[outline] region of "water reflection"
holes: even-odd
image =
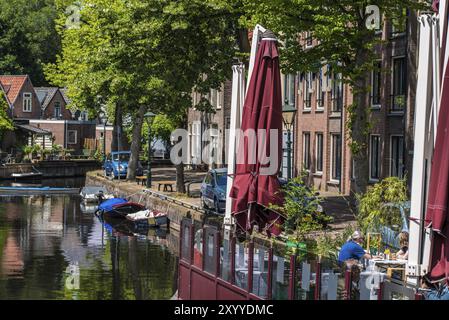
[[[101,220],[90,213],[81,211],[79,198],[67,196],[35,196],[31,197],[0,197],[0,299],[170,299],[176,291],[177,259],[166,246],[169,239],[171,243],[177,243],[166,230],[142,229],[122,221]]]

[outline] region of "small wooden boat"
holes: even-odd
[[[101,202],[105,200],[113,199],[113,195],[108,193],[106,189],[102,187],[94,186],[86,186],[81,189],[80,194],[80,195],[84,202],[89,203],[97,203]]]
[[[140,211],[136,213],[126,215],[126,219],[140,224],[146,224],[151,227],[159,227],[168,225],[168,217],[166,213],[164,213],[157,211],[152,211],[147,209],[147,210]]]
[[[31,180],[38,179],[42,178],[43,174],[33,166],[32,168],[33,170],[32,172],[28,172],[12,173],[11,176],[13,178],[16,180]]]
[[[16,196],[23,195],[44,195],[65,194],[78,194],[80,188],[67,188],[47,187],[0,187],[0,195],[18,195]]]
[[[115,198],[104,201],[98,207],[97,214],[106,214],[114,217],[121,218],[125,219],[126,215],[139,212],[145,210],[145,207],[137,203],[130,202],[126,199],[120,198]]]
[[[33,172],[30,172],[26,173],[15,173],[11,174],[11,177],[15,179],[31,179],[40,178],[42,177],[42,173]]]

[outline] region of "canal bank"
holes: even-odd
[[[148,300],[171,299],[177,291],[179,238],[175,233],[154,229],[135,229],[121,221],[106,221],[84,210],[79,196],[0,196],[0,299],[67,300]]]
[[[194,204],[192,204],[158,192],[150,190],[148,191],[145,187],[138,185],[134,182],[111,180],[107,179],[98,171],[93,171],[86,174],[86,185],[99,186],[103,186],[109,192],[113,194],[117,197],[127,198],[131,201],[142,204],[149,208],[167,213],[170,220],[170,228],[179,231],[183,219],[188,218],[201,223],[205,222],[206,218],[210,218],[201,208]],[[216,220],[223,220],[219,215],[211,218]]]
[[[56,161],[41,161],[37,163],[8,164],[0,166],[0,179],[6,180],[9,179],[15,179],[10,176],[14,173],[23,173],[36,172],[36,170],[42,173],[42,178],[57,178],[78,177],[85,176],[88,172],[99,169],[101,165],[98,161],[92,160],[60,160]]]

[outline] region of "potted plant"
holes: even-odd
[[[23,161],[26,163],[27,163],[31,162],[32,158],[32,154],[34,149],[33,146],[26,145],[22,147],[22,151],[25,156]]]
[[[57,159],[60,159],[62,151],[63,151],[63,147],[61,145],[53,144],[52,145],[51,152],[53,157]]]
[[[318,209],[322,201],[321,197],[318,196],[316,190],[312,187],[307,186],[306,181],[307,173],[303,172],[299,177],[292,179],[281,189],[284,197],[284,206],[272,206],[273,209],[283,214],[286,218],[283,227],[288,239],[288,245],[297,249],[306,250],[308,239],[307,235],[315,231],[325,230],[327,226],[333,219],[327,215],[323,211]]]
[[[41,153],[42,147],[40,145],[36,144],[33,146],[32,147],[32,163],[34,163],[38,161],[38,159],[34,159]]]

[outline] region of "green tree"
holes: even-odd
[[[366,189],[368,182],[368,138],[370,126],[369,119],[368,93],[370,88],[368,78],[369,72],[375,68],[373,62],[377,59],[375,47],[382,42],[375,30],[367,27],[373,17],[370,12],[366,14],[366,7],[371,4],[378,7],[385,20],[392,21],[397,25],[404,21],[404,9],[411,11],[426,7],[426,2],[415,0],[375,0],[367,2],[366,0],[262,0],[258,1],[244,0],[234,0],[233,3],[242,3],[245,13],[241,20],[245,24],[251,26],[259,23],[277,33],[285,45],[281,49],[281,59],[282,67],[285,72],[317,72],[322,66],[329,66],[334,74],[341,74],[343,82],[350,85],[354,98],[353,104],[345,107],[348,114],[347,128],[351,137],[350,145],[354,160],[355,192],[363,193]],[[305,47],[306,36],[311,37],[318,44],[312,48]]]
[[[176,128],[176,126],[174,122],[171,118],[164,114],[157,114],[151,123],[145,122],[142,129],[142,142],[143,150],[145,157],[147,157],[148,151],[148,123],[150,126],[150,139],[152,142],[152,148],[157,140],[162,142],[167,150],[169,150],[171,144],[170,140],[171,134]]]
[[[175,119],[177,127],[186,127],[187,109],[192,106],[191,95],[192,89],[205,94],[212,88],[218,88],[223,81],[230,76],[231,66],[235,51],[235,40],[233,28],[228,19],[228,12],[213,5],[208,1],[170,0],[157,1],[127,0],[94,0],[84,6],[82,0],[80,10],[81,22],[78,28],[64,28],[67,16],[61,15],[58,22],[63,48],[56,64],[49,65],[46,70],[48,78],[54,83],[68,87],[68,94],[77,108],[84,109],[88,108],[92,114],[97,114],[101,106],[105,106],[109,114],[114,116],[115,125],[123,123],[120,117],[130,117],[132,125],[131,159],[128,174],[129,179],[134,178],[134,170],[141,145],[141,137],[144,114],[149,110],[155,113],[164,113]],[[182,181],[177,184],[179,191],[183,191],[184,185]],[[59,6],[67,5],[67,1],[60,0]]]
[[[406,181],[395,177],[389,177],[371,187],[364,195],[359,197],[359,211],[357,217],[358,222],[364,233],[368,232],[379,231],[381,226],[402,226],[402,219],[399,207],[402,203],[408,200],[407,191],[407,186]]]
[[[29,74],[32,80],[34,85],[46,85],[43,70],[43,64],[55,61],[56,55],[60,49],[60,40],[55,28],[55,20],[57,13],[54,0],[0,0],[0,74]]]
[[[3,134],[7,131],[9,130],[13,130],[14,128],[12,121],[8,113],[9,107],[9,106],[3,93],[0,88],[0,141],[2,141]],[[1,149],[1,144],[0,147]]]

